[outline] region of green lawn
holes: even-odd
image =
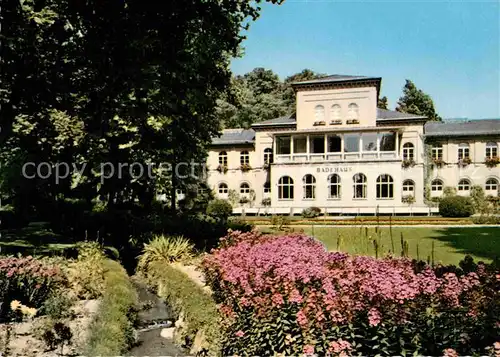
[[[457,264],[467,254],[472,255],[475,259],[489,262],[496,257],[500,257],[500,227],[487,228],[469,227],[462,228],[454,227],[438,228],[408,227],[392,228],[392,242],[389,228],[380,228],[379,257],[388,254],[392,249],[393,244],[396,255],[400,255],[401,249],[401,235],[408,244],[409,257],[426,260],[431,256],[432,247],[434,243],[434,263]],[[377,235],[375,227],[342,227],[338,228],[332,227],[295,227],[304,229],[305,233],[313,236],[323,242],[330,251],[338,250],[360,255],[375,255],[373,240]]]

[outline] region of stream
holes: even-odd
[[[170,308],[166,305],[162,299],[148,289],[146,285],[136,279],[132,279],[138,293],[139,301],[139,305],[144,307],[139,311],[138,316],[139,323],[137,328],[138,338],[137,344],[131,348],[126,355],[131,356],[187,356],[188,354],[180,348],[174,344],[172,340],[164,338],[160,334],[163,328],[173,327],[176,318]]]

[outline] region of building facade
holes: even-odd
[[[487,195],[498,195],[500,175],[500,167],[496,165],[500,141],[500,120],[482,120],[459,123],[446,123],[428,122],[425,117],[377,108],[382,78],[334,75],[314,80],[294,83],[293,87],[296,93],[296,112],[290,115],[254,124],[251,129],[225,129],[221,136],[213,139],[207,162],[209,170],[208,184],[218,197],[231,200],[235,213],[262,214],[266,213],[299,214],[307,207],[318,207],[325,213],[333,215],[395,214],[429,214],[438,210],[428,202],[434,197],[439,197],[447,186],[456,188],[458,194],[467,195],[473,185],[482,185]]]

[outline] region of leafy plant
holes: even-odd
[[[416,163],[415,162],[413,159],[406,159],[408,160],[403,160],[402,162],[402,166],[403,168],[407,168],[415,166]]]
[[[496,167],[500,162],[500,158],[496,156],[492,156],[494,157],[490,157],[486,158],[485,162],[484,162],[487,167],[490,168]]]
[[[278,215],[273,215],[271,218],[271,222],[270,222],[273,227],[273,229],[275,229],[279,231],[283,231],[284,229],[290,225],[290,220],[288,216]]]
[[[472,161],[469,157],[465,157],[463,158],[458,161],[458,165],[461,166],[467,166],[471,164],[472,162]]]
[[[243,172],[247,172],[251,170],[253,168],[248,164],[243,164],[240,166],[240,170]]]
[[[225,173],[223,174],[227,173],[228,169],[227,165],[217,165],[219,166],[215,169],[220,173]]]
[[[318,217],[321,213],[321,209],[317,207],[311,207],[304,209],[302,212],[302,216],[305,218],[314,218]]]
[[[444,166],[446,163],[445,164],[444,160],[438,158],[434,158],[433,161],[432,161],[435,166],[440,167]]]
[[[271,198],[267,197],[268,198],[263,198],[261,202],[261,206],[262,205],[266,207],[269,207],[271,204]]]
[[[447,186],[443,188],[443,197],[448,197],[457,195],[456,194],[456,189],[455,187]]]
[[[138,262],[137,271],[146,271],[149,265],[155,262],[159,262],[163,264],[169,264],[175,262],[188,260],[192,258],[194,254],[194,246],[190,241],[182,236],[171,237],[173,236],[158,235],[154,237],[150,242],[145,244]]]
[[[60,346],[61,350],[60,354],[63,355],[64,345],[70,345],[73,335],[71,331],[70,327],[61,322],[56,322],[51,329],[48,329],[42,334],[42,338],[44,342],[49,349],[49,350],[53,350]]]
[[[402,197],[402,203],[405,203],[410,205],[415,203],[416,201],[414,196],[412,195],[406,195]]]
[[[60,291],[59,292],[51,294],[47,300],[43,304],[41,312],[46,315],[47,315],[53,319],[59,319],[66,318],[71,316],[71,308],[74,302],[74,301],[70,294]]]

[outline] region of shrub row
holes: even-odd
[[[500,216],[490,215],[484,215],[480,216],[472,217],[472,220],[474,224],[487,224],[496,225],[500,224]]]
[[[184,348],[191,348],[196,336],[202,336],[205,342],[203,348],[212,355],[218,354],[219,348],[219,314],[213,298],[209,295],[198,285],[184,273],[170,265],[160,262],[156,262],[150,264],[145,274],[148,285],[154,288],[160,297],[164,298],[177,316],[183,316],[185,326],[181,330],[181,335],[176,336],[177,342]]]
[[[91,356],[113,356],[122,355],[134,341],[133,328],[135,318],[134,313],[134,308],[137,303],[137,293],[130,280],[125,270],[118,262],[107,259],[103,261],[104,275],[104,290],[102,300],[97,313],[89,328],[90,334],[87,345],[86,355]]]
[[[468,217],[474,214],[474,208],[472,199],[470,197],[458,196],[451,196],[447,197],[444,197],[440,200],[439,205],[439,213],[444,217]]]
[[[500,335],[500,274],[496,265],[475,264],[470,258],[459,267],[431,267],[423,263],[401,258],[376,259],[362,256],[353,257],[339,252],[328,252],[320,242],[300,234],[281,236],[260,235],[256,232],[247,233],[233,232],[221,240],[221,246],[204,259],[203,266],[207,279],[224,318],[222,348],[222,355],[265,355],[280,353],[287,355],[307,354],[330,355],[358,354],[363,355],[439,355],[443,353],[464,355],[487,354]]]

